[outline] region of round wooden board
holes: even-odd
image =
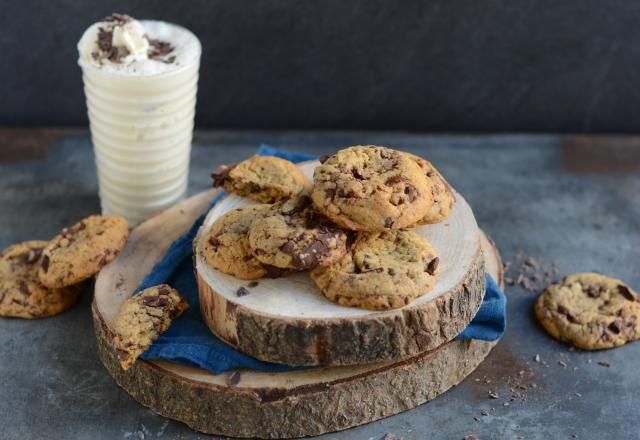
[[[205,322],[217,336],[245,353],[265,361],[300,366],[319,366],[359,365],[379,361],[404,359],[435,348],[450,340],[467,326],[481,304],[485,287],[485,274],[477,224],[470,207],[459,194],[451,216],[439,224],[421,226],[413,229],[434,246],[441,260],[435,288],[403,308],[381,312],[342,306],[328,300],[314,283],[306,271],[282,278],[260,280],[258,286],[249,289],[251,294],[238,297],[237,290],[248,283],[214,269],[206,263],[202,251],[206,234],[217,218],[233,209],[255,203],[235,195],[229,195],[218,202],[208,215],[196,239],[196,265],[200,295],[200,309]],[[300,165],[301,170],[311,178],[318,161],[310,161]]]
[[[97,278],[92,309],[100,359],[117,383],[139,402],[159,414],[185,423],[197,431],[234,437],[287,438],[317,435],[360,425],[410,409],[436,397],[461,381],[478,366],[496,342],[453,340],[436,349],[400,362],[382,362],[366,365],[320,368],[284,373],[267,373],[245,370],[232,371],[219,375],[200,369],[162,361],[138,361],[127,371],[122,370],[112,346],[112,322],[120,306],[162,256],[174,239],[186,232],[197,216],[204,211],[215,194],[213,190],[197,195],[152,218],[132,231],[128,243],[118,258],[103,269]],[[501,282],[503,278],[501,261],[496,247],[481,233],[481,244],[485,255],[487,271]]]

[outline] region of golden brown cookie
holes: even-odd
[[[0,253],[0,316],[9,317],[32,318],[39,318],[58,314],[66,310],[75,304],[84,287],[83,283],[62,288],[46,288],[40,281],[38,277],[38,270],[43,248],[49,243],[45,241],[29,241],[11,246]]]
[[[145,352],[158,337],[169,328],[173,320],[179,317],[189,306],[188,302],[179,295],[178,291],[165,284],[148,288],[125,301],[122,305],[119,312],[114,321],[114,345],[121,364],[124,370],[129,368],[141,354]]]
[[[348,229],[366,231],[382,231],[386,229],[397,229],[413,226],[429,212],[433,205],[432,185],[416,161],[405,154],[385,147],[375,146],[356,146],[344,149],[329,157],[321,160],[322,164],[315,169],[312,199],[318,210],[336,223]]]
[[[409,153],[405,153],[419,165],[427,177],[431,184],[431,190],[433,197],[433,204],[425,216],[418,221],[417,224],[432,224],[441,222],[448,217],[451,213],[456,200],[454,191],[450,185],[432,164],[428,161],[418,156]]]
[[[561,341],[566,342],[585,350],[592,350],[616,347],[640,338],[640,331],[638,327],[638,318],[640,314],[640,300],[637,293],[628,287],[623,281],[595,273],[576,273],[565,278],[560,282],[549,285],[537,299],[534,306],[537,319],[549,334]]]
[[[324,216],[316,212],[310,199],[306,196],[299,196],[274,204],[267,213],[254,220],[250,227],[248,236],[250,248],[257,259],[266,264],[286,269],[297,270],[306,270],[332,263],[341,257],[346,253],[347,233],[333,224]]]
[[[237,164],[220,166],[212,175],[214,187],[222,186],[226,191],[263,203],[272,203],[302,193],[309,193],[312,184],[294,163],[283,159],[271,156],[259,156],[255,155],[250,158]]]
[[[114,259],[125,246],[128,236],[128,226],[126,220],[118,216],[103,216],[93,215],[68,228],[65,228],[44,248],[39,273],[40,281],[48,287],[54,288],[76,284],[89,278],[94,275],[105,265]]]
[[[252,253],[249,243],[248,234],[249,228],[254,220],[263,216],[269,211],[271,205],[265,204],[258,204],[243,208],[235,209],[226,213],[217,219],[211,227],[204,240],[202,254],[206,262],[217,270],[234,276],[238,278],[248,280],[261,278],[266,276],[273,277],[285,275],[284,271],[261,263]]]
[[[436,252],[427,241],[413,231],[405,230],[392,230],[381,232],[361,232],[347,254],[335,263],[331,265],[314,269],[311,273],[311,277],[327,298],[342,305],[377,310],[383,310],[401,307],[408,304],[416,298],[430,291],[435,286],[435,276],[438,270],[439,262]]]

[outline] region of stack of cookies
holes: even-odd
[[[437,253],[427,241],[409,229],[419,225],[441,222],[451,213],[455,200],[454,192],[443,177],[429,162],[414,155],[379,146],[354,146],[342,150],[331,156],[323,157],[315,170],[313,185],[293,163],[279,158],[255,156],[236,165],[224,165],[213,173],[214,186],[221,186],[228,191],[261,203],[230,211],[218,218],[207,233],[202,251],[205,261],[215,269],[245,280],[254,280],[263,277],[278,277],[309,270],[312,279],[327,298],[341,305],[377,310],[403,307],[433,288],[439,264]]]
[[[0,317],[40,318],[59,314],[74,305],[83,289],[85,281],[94,275],[106,264],[113,260],[124,246],[128,236],[128,226],[123,218],[115,216],[91,216],[68,228],[65,228],[50,241],[34,240],[12,245],[0,253]]]

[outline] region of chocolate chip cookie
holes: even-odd
[[[450,215],[456,200],[454,191],[450,185],[432,164],[428,161],[418,156],[409,153],[405,153],[418,164],[425,174],[431,184],[431,190],[433,198],[433,204],[424,217],[417,222],[417,224],[432,224],[441,222]]]
[[[436,252],[429,243],[413,231],[405,230],[391,230],[382,232],[360,232],[348,253],[335,263],[331,265],[314,269],[311,273],[311,277],[327,298],[342,305],[357,307],[373,310],[383,310],[402,307],[431,290],[435,284],[435,277],[438,270],[439,262]]]
[[[616,347],[640,338],[638,319],[640,315],[640,300],[637,293],[620,280],[595,273],[578,273],[565,277],[561,282],[549,285],[537,299],[534,306],[536,317],[548,333],[557,339],[585,350],[592,350]]]
[[[58,314],[66,310],[75,304],[84,287],[83,283],[61,288],[48,288],[41,283],[38,277],[38,270],[41,259],[42,251],[49,242],[43,241],[29,241],[11,246],[0,253],[0,317],[39,318]]]
[[[255,155],[250,158],[237,164],[220,166],[212,175],[214,187],[221,187],[230,192],[263,203],[272,203],[302,193],[310,192],[311,183],[295,164],[283,159],[271,156],[259,156]]]
[[[316,212],[310,199],[306,196],[299,196],[275,204],[267,213],[253,221],[248,233],[249,244],[255,257],[263,263],[282,268],[294,270],[305,270],[332,263],[341,257],[346,253],[347,233],[333,224],[324,216]]]
[[[128,369],[141,354],[145,352],[158,337],[169,328],[173,320],[179,317],[189,306],[188,302],[179,295],[178,291],[165,284],[148,288],[125,301],[114,321],[113,329],[115,334],[113,342],[117,355],[124,370]]]
[[[69,228],[65,228],[44,248],[39,273],[40,280],[45,286],[54,288],[72,285],[89,278],[97,273],[103,266],[112,261],[125,246],[128,236],[128,225],[124,218],[117,216],[103,216],[93,215],[86,218]]]
[[[205,237],[202,252],[204,258],[207,263],[219,271],[232,275],[238,278],[248,280],[261,278],[266,276],[273,277],[285,275],[286,273],[279,269],[262,263],[253,255],[249,244],[248,231],[253,221],[265,215],[270,209],[272,205],[264,204],[257,204],[227,212],[216,220]]]
[[[336,223],[348,229],[367,231],[382,231],[386,229],[398,229],[412,226],[428,214],[433,205],[432,185],[418,163],[405,154],[382,146],[353,146],[340,151],[334,155],[321,160],[322,164],[315,169],[312,199],[318,210]]]

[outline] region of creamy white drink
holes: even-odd
[[[186,193],[201,48],[200,42],[193,33],[177,25],[158,21],[136,20],[124,15],[115,14],[91,26],[86,30],[78,44],[79,64],[82,69],[92,140],[95,152],[103,214],[118,214],[123,216],[133,225],[176,202]]]

